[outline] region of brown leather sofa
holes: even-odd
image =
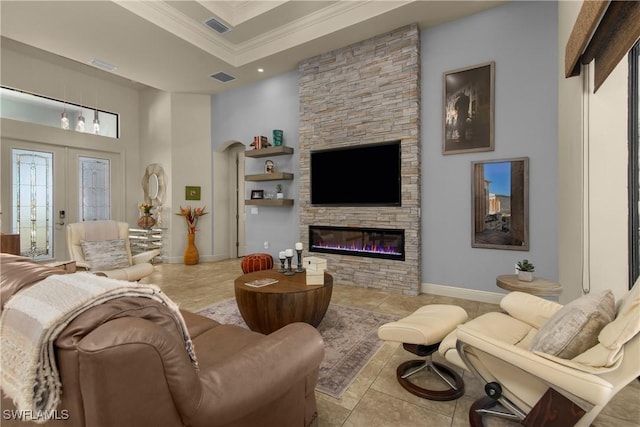
[[[162,304],[140,298],[123,297],[87,310],[70,323],[56,341],[56,355],[62,383],[62,401],[45,425],[99,427],[189,426],[226,427],[304,427],[317,424],[317,410],[314,390],[316,385],[319,365],[324,355],[324,343],[316,329],[304,323],[291,324],[267,336],[232,325],[223,325],[199,315],[182,311],[194,345],[200,369],[195,370],[184,347],[184,340],[167,310]],[[41,266],[29,262],[9,269],[4,253],[2,259],[2,301],[6,303],[7,298],[27,282],[41,279],[51,273]],[[3,393],[0,425],[5,426],[43,425],[14,419],[20,415]]]

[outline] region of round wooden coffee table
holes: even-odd
[[[324,272],[324,285],[306,285],[306,273],[298,273],[291,276],[287,276],[274,270],[263,270],[242,275],[235,280],[235,294],[238,307],[243,318],[251,330],[265,334],[268,334],[293,322],[304,322],[317,327],[323,318],[329,305],[332,293],[333,279],[330,274]],[[246,285],[247,282],[265,278],[271,278],[279,281],[276,283],[261,287],[254,287]]]

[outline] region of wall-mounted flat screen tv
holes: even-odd
[[[311,165],[310,169],[311,205],[348,206],[401,206],[401,165],[400,140],[375,144],[355,146],[343,148],[313,151],[310,154]]]

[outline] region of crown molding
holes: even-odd
[[[225,62],[234,66],[236,53],[232,44],[225,40],[215,35],[212,31],[202,24],[195,21],[168,5],[162,1],[139,1],[113,0],[116,4],[180,38]]]
[[[278,7],[286,3],[291,0],[267,1],[216,1],[196,0],[196,2],[219,18],[223,20],[229,25],[233,27],[237,26],[247,21]]]
[[[215,17],[220,19],[230,26],[235,26],[234,19],[234,9],[228,1],[216,1],[196,0],[196,2],[206,9],[212,13]]]
[[[291,0],[282,0],[280,1],[248,1],[242,2],[234,8],[233,18],[235,23],[234,25],[239,25],[247,21],[265,13],[282,5],[289,2]]]
[[[355,1],[337,2],[327,7],[305,16],[286,25],[264,33],[259,37],[247,41],[238,45],[236,51],[236,64],[243,65],[249,63],[341,30],[414,2],[414,0],[394,1],[390,2],[370,1],[363,2]]]
[[[383,2],[377,1],[354,1],[336,2],[326,7],[245,42],[236,45],[213,33],[209,29],[173,8],[163,1],[138,1],[112,0],[118,5],[227,63],[235,67],[239,67],[327,35],[409,4],[416,0]],[[200,2],[210,11],[233,26],[236,20],[228,2]],[[264,6],[249,6],[245,4],[243,8],[251,7],[251,12],[244,13],[244,17],[262,13],[285,2],[269,2]]]

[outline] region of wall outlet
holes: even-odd
[[[269,247],[269,243],[268,241],[264,241],[264,249],[268,249]]]

